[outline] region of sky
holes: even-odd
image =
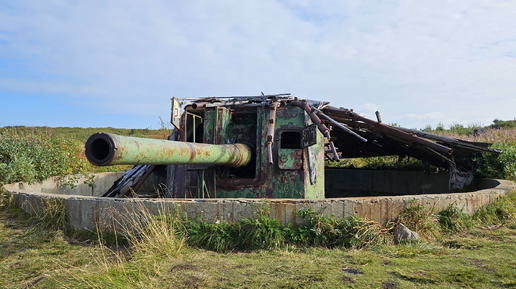
[[[162,121],[169,122],[171,97],[185,98],[289,93],[300,98],[329,101],[333,106],[351,109],[366,117],[375,119],[374,111],[380,111],[383,122],[418,129],[443,125],[490,125],[494,119],[516,120],[516,0],[423,1],[411,0],[327,1],[262,0],[172,1],[137,0],[85,1],[59,0],[0,0],[0,126],[42,126],[144,128],[160,128]]]

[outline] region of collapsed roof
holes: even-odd
[[[446,168],[450,170],[450,188],[459,190],[472,181],[475,168],[473,158],[482,152],[493,153],[501,153],[501,150],[491,149],[489,143],[471,142],[458,139],[440,136],[425,132],[399,127],[395,127],[382,123],[379,113],[376,112],[377,120],[367,119],[350,109],[333,107],[327,102],[308,100],[300,100],[288,94],[271,95],[232,97],[212,97],[193,99],[180,99],[186,110],[212,106],[224,106],[229,108],[236,109],[247,106],[277,106],[292,105],[304,109],[326,138],[330,149],[327,153],[327,157],[337,161],[341,158],[355,158],[393,155],[414,157],[421,160],[428,168],[430,163],[435,166]]]

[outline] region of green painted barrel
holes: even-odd
[[[250,147],[244,144],[210,144],[163,140],[122,136],[108,133],[96,133],[89,137],[85,145],[85,153],[87,158],[92,164],[100,166],[121,165],[132,165],[143,164],[158,165],[199,164],[229,166],[234,167],[245,166],[250,162],[252,155]]]

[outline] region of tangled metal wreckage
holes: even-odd
[[[383,124],[378,111],[376,120],[366,119],[350,109],[331,107],[328,102],[298,99],[288,94],[280,94],[251,97],[215,97],[195,99],[172,99],[172,114],[171,121],[175,128],[168,140],[159,140],[119,136],[105,133],[98,133],[91,136],[86,143],[86,157],[95,165],[135,164],[136,166],[119,179],[104,196],[113,197],[135,196],[142,183],[153,175],[156,191],[161,197],[184,198],[286,198],[319,199],[325,197],[325,160],[336,161],[340,159],[395,155],[420,159],[427,171],[431,165],[449,170],[449,190],[460,189],[472,182],[474,174],[474,157],[482,152],[501,153],[489,148],[489,144],[459,140],[414,130]]]

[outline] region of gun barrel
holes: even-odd
[[[96,133],[89,137],[85,145],[85,153],[88,160],[93,164],[99,166],[148,164],[155,165],[184,164],[205,164],[231,166],[234,167],[245,166],[250,162],[252,155],[250,147],[244,144],[210,144],[163,140],[121,136],[108,133]]]

